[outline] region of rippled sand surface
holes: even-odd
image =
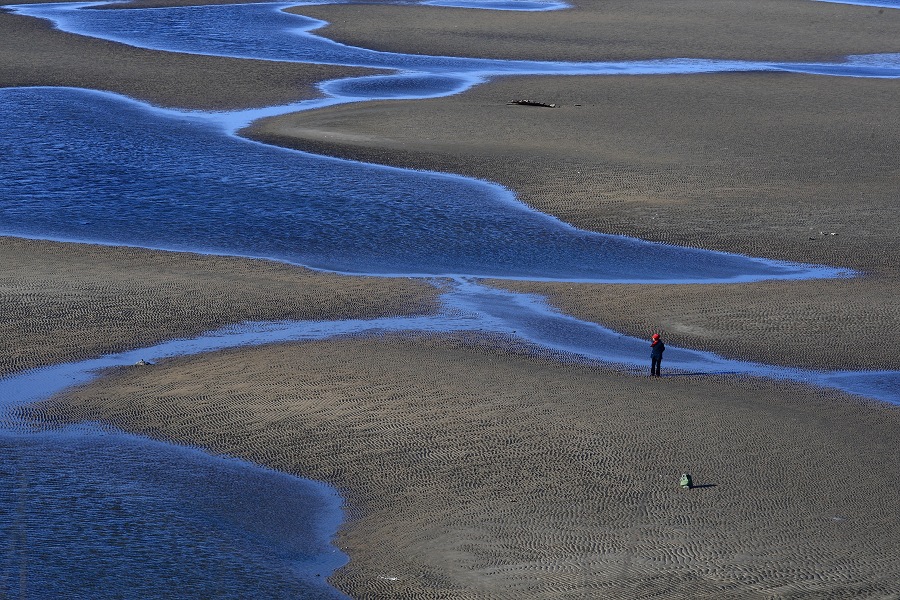
[[[40,366],[68,362],[139,347],[175,337],[189,337],[230,324],[256,320],[361,318],[429,312],[437,308],[437,290],[424,282],[404,279],[343,277],[265,261],[79,244],[71,244],[0,237],[0,302],[4,316],[0,328],[0,376]]]
[[[575,597],[892,597],[900,595],[896,513],[898,410],[825,391],[740,377],[665,377],[661,381],[523,355],[502,340],[385,338],[323,342],[227,352],[123,371],[29,412],[38,422],[100,420],[165,439],[203,446],[332,483],[344,492],[351,515],[337,542],[352,558],[334,582],[356,597],[470,598]],[[380,162],[467,173],[505,183],[531,204],[589,229],[767,256],[862,268],[869,276],[853,281],[690,287],[543,287],[561,307],[636,334],[660,328],[670,340],[750,359],[813,366],[898,366],[883,354],[898,329],[896,211],[896,83],[783,75],[718,75],[680,78],[500,80],[459,97],[415,103],[365,104],[343,112],[309,113],[268,133],[282,142]],[[2,240],[5,373],[183,335],[241,319],[390,314],[430,309],[433,291],[404,282],[337,280],[267,263]],[[868,52],[896,52],[896,12],[787,0],[767,3],[723,2],[714,16],[704,2],[640,3],[649,11],[643,21],[623,21],[636,3],[581,3],[580,12],[522,16],[406,7],[345,6],[308,9],[335,21],[327,35],[376,47],[432,52],[545,58],[703,56],[808,60]],[[33,20],[0,13],[0,85],[77,85],[110,90],[167,105],[207,108],[254,106],[311,97],[315,80],[351,71],[138,51],[57,32]],[[562,104],[555,112],[505,104],[525,97]],[[675,484],[685,469],[701,487],[685,493]]]
[[[100,419],[134,431],[200,445],[287,471],[333,482],[346,496],[350,517],[337,542],[351,557],[350,565],[336,574],[335,583],[354,597],[460,598],[583,597],[766,597],[797,594],[818,597],[889,597],[900,592],[900,575],[894,500],[900,492],[897,459],[891,443],[900,431],[900,412],[887,406],[859,402],[840,394],[746,378],[689,376],[652,379],[522,355],[504,340],[468,337],[451,339],[388,337],[275,346],[171,360],[150,369],[129,368],[30,412],[39,421]],[[678,475],[690,471],[698,488],[678,489]]]

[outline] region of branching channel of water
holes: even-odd
[[[82,90],[38,89],[0,90],[0,119],[5,119],[0,188],[5,190],[0,215],[6,234],[266,257],[342,273],[452,277],[438,315],[365,321],[247,323],[204,335],[74,364],[51,367],[0,380],[4,424],[0,444],[15,466],[0,476],[10,483],[7,507],[20,507],[0,530],[8,539],[40,538],[49,534],[31,521],[57,509],[68,493],[34,474],[67,472],[73,456],[100,471],[115,463],[110,476],[96,480],[90,469],[73,472],[71,483],[88,499],[97,494],[126,498],[134,490],[109,491],[166,475],[148,475],[147,457],[170,472],[229,472],[235,484],[226,490],[209,474],[206,488],[225,498],[252,492],[266,479],[270,497],[303,497],[319,526],[288,530],[282,537],[247,516],[223,512],[222,505],[165,504],[164,498],[181,498],[190,484],[176,477],[141,492],[160,515],[145,531],[153,531],[174,514],[199,514],[237,525],[218,529],[225,540],[244,539],[242,553],[222,559],[221,595],[239,597],[244,586],[259,585],[251,574],[237,574],[232,563],[269,564],[267,551],[245,541],[253,537],[286,556],[317,556],[306,562],[289,559],[287,583],[266,572],[265,577],[289,588],[296,577],[319,597],[341,597],[314,577],[338,567],[344,559],[325,543],[340,518],[333,489],[297,492],[297,482],[272,474],[89,427],[35,434],[13,417],[15,408],[95,377],[98,369],[252,344],[312,340],[377,332],[442,332],[479,330],[509,336],[583,360],[637,369],[646,363],[646,343],[557,312],[540,298],[480,286],[478,277],[634,282],[705,282],[850,276],[836,269],[679,248],[580,231],[521,205],[506,189],[453,176],[418,173],[322,158],[237,139],[236,130],[260,117],[367,99],[435,97],[457,93],[493,77],[516,74],[612,75],[733,71],[785,71],[859,77],[900,77],[900,56],[853,57],[836,64],[757,63],[741,61],[665,60],[618,63],[557,63],[397,55],[338,45],[310,33],[323,23],[282,12],[288,3],[140,10],[87,10],[92,4],[12,6],[13,12],[52,20],[61,30],[167,51],[396,69],[394,74],[331,81],[321,85],[328,98],[286,106],[221,114],[164,110],[109,94]],[[900,372],[818,372],[733,361],[705,352],[671,347],[666,356],[668,366],[687,372],[735,373],[801,381],[900,404]],[[150,536],[117,564],[116,548],[136,532],[121,531],[90,548],[76,535],[68,549],[106,558],[101,567],[117,573],[128,571],[161,541]],[[118,523],[115,510],[137,515],[147,507],[117,505],[107,513],[88,510],[78,513],[81,523]],[[209,537],[207,523],[185,522],[182,541],[211,545],[226,543]],[[31,593],[58,590],[64,569],[48,568]],[[41,491],[44,513],[21,507],[29,485]],[[18,564],[8,558],[1,572],[22,574],[22,560],[40,560],[20,548]],[[267,181],[264,172],[307,172],[306,180]],[[527,2],[517,8],[560,9],[561,3]],[[209,195],[186,207],[179,199],[205,189]],[[173,561],[150,562],[159,573],[169,573]],[[183,581],[191,581],[192,562],[182,559]],[[488,2],[481,8],[516,8],[513,2]],[[294,545],[306,535],[312,548]],[[210,589],[210,581],[196,581],[197,589]],[[450,0],[430,4],[478,5]],[[236,232],[233,222],[252,224]],[[125,448],[140,449],[124,460]],[[143,154],[129,161],[138,146]]]

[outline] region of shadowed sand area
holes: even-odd
[[[677,76],[579,77],[516,77],[499,79],[450,98],[348,105],[261,121],[248,134],[286,145],[374,162],[460,173],[503,183],[529,204],[584,229],[635,236],[661,242],[858,269],[865,276],[851,280],[766,283],[735,286],[602,286],[506,282],[505,288],[548,294],[562,310],[642,337],[660,329],[674,344],[714,350],[731,357],[771,363],[834,368],[897,368],[897,356],[885,350],[886,336],[900,327],[900,301],[896,297],[900,220],[896,209],[900,115],[896,101],[900,81],[779,74],[728,74]],[[521,97],[560,105],[553,109],[506,104]]]
[[[892,597],[900,592],[900,527],[894,515],[900,484],[894,441],[900,431],[900,412],[889,406],[860,402],[841,394],[755,379],[690,376],[653,379],[517,353],[515,344],[469,336],[455,339],[382,337],[263,347],[166,361],[151,368],[122,368],[90,386],[32,408],[29,416],[43,422],[89,419],[246,458],[288,472],[328,481],[343,491],[349,518],[336,542],[352,559],[333,581],[353,597],[365,598],[780,597]],[[681,471],[691,472],[698,489],[680,490],[676,484]]]
[[[6,13],[0,10],[0,87],[45,86],[81,87],[114,92],[165,106],[212,110],[222,110],[285,104],[322,95],[314,85],[322,80],[378,72],[373,70],[328,66],[285,63],[169,53],[139,49],[116,43],[56,31],[47,21]]]
[[[669,57],[793,61],[836,59],[851,54],[897,52],[897,31],[900,26],[900,12],[886,9],[823,3],[806,0],[718,0],[714,3],[698,0],[603,0],[573,0],[569,10],[542,12],[489,11],[423,6],[381,6],[360,2],[351,4],[293,8],[289,11],[321,19],[331,24],[318,33],[342,43],[385,51],[421,54],[516,59],[588,61],[651,59]]]
[[[68,244],[0,237],[0,344],[0,376],[30,368],[72,361],[144,346],[175,337],[189,337],[230,324],[253,320],[368,318],[429,312],[437,308],[437,290],[424,282],[404,279],[348,277],[321,273],[268,261],[77,244]]]

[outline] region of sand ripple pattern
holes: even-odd
[[[437,291],[426,282],[405,279],[358,278],[316,273],[300,268],[267,261],[85,245],[78,245],[0,237],[0,260],[4,266],[0,276],[0,377],[32,368],[74,361],[143,346],[155,341],[192,336],[226,325],[251,320],[364,318],[420,314],[437,308]]]
[[[898,438],[900,411],[790,384],[746,378],[683,377],[661,382],[557,361],[559,357],[520,355],[515,343],[462,333],[454,339],[391,336],[274,346],[171,360],[151,368],[128,368],[56,400],[25,409],[35,422],[98,420],[163,439],[193,444],[334,484],[346,495],[348,519],[336,543],[353,558],[333,579],[341,589],[359,598],[433,598],[900,597],[900,530],[893,513],[900,490],[896,453],[885,441]],[[678,474],[690,470],[700,488],[686,492],[677,488]]]

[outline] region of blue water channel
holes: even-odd
[[[225,135],[217,126],[184,114],[175,115],[109,94],[71,89],[0,89],[0,126],[6,134],[0,141],[0,194],[0,229],[3,233],[274,258],[319,269],[355,274],[461,275],[590,281],[647,282],[717,282],[837,276],[836,270],[649,243],[630,238],[581,231],[519,203],[509,191],[493,184],[459,177],[372,166],[284,150]]]
[[[328,542],[341,522],[340,497],[328,486],[263,469],[252,464],[84,425],[52,432],[0,432],[0,582],[0,598],[310,598],[334,600],[345,597],[327,584],[326,577],[348,559]]]
[[[609,75],[735,71],[787,71],[861,77],[900,77],[900,55],[852,57],[832,65],[684,59],[630,62],[560,63],[398,55],[338,45],[312,33],[322,22],[282,12],[285,3],[136,10],[91,10],[87,4],[12,6],[14,12],[51,19],[62,30],[160,50],[391,69],[386,74],[325,82],[325,98],[288,106],[224,113],[167,110],[109,93],[55,88],[0,89],[0,234],[263,257],[336,272],[372,275],[448,276],[441,311],[431,316],[364,321],[247,323],[197,337],[68,365],[55,366],[0,380],[0,512],[0,538],[8,550],[0,560],[0,595],[12,597],[154,597],[166,595],[177,580],[181,597],[342,598],[324,579],[347,558],[328,544],[340,520],[340,498],[333,489],[226,458],[154,442],[89,425],[40,432],[15,418],[17,407],[94,378],[102,368],[238,346],[382,332],[433,333],[474,330],[502,334],[582,360],[596,361],[635,371],[645,369],[647,343],[559,313],[537,297],[494,290],[478,284],[478,277],[621,282],[720,282],[852,276],[839,269],[674,247],[582,231],[526,207],[501,186],[450,175],[414,172],[331,159],[262,145],[239,138],[234,132],[257,117],[365,99],[432,97],[457,93],[493,77],[515,74]],[[800,381],[900,403],[900,373],[819,372],[732,361],[706,352],[670,347],[666,366],[680,372],[733,373]],[[511,1],[481,3],[483,8],[539,10],[562,9],[563,3]],[[447,0],[428,4],[479,6],[474,2]]]
[[[666,74],[735,71],[782,71],[868,77],[900,77],[900,55],[883,55],[876,61],[870,56],[864,65],[849,60],[833,63],[802,63],[678,58],[636,61],[565,62],[529,60],[504,60],[389,53],[344,45],[316,35],[314,31],[327,24],[320,20],[284,12],[286,8],[304,3],[269,3],[199,6],[149,9],[92,9],[104,2],[88,3],[17,5],[8,7],[12,12],[51,20],[60,30],[123,43],[142,48],[187,53],[254,59],[394,69],[423,76],[440,76],[458,81],[445,93],[457,93],[460,85],[473,85],[487,78],[505,75],[569,75]],[[330,3],[316,0],[312,4]]]

